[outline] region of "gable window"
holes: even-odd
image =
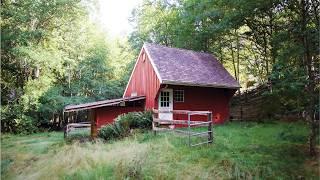
[[[184,90],[174,90],[173,97],[175,102],[184,102]]]

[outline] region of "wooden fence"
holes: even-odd
[[[89,132],[91,128],[91,122],[83,122],[79,123],[70,123],[65,126],[64,132],[64,136],[65,138],[69,136],[67,135],[74,133],[82,131],[87,131]]]
[[[257,120],[263,116],[263,104],[266,100],[264,96],[262,95],[263,93],[268,91],[269,90],[267,86],[260,86],[260,87],[253,89],[244,91],[235,95],[232,99],[230,109],[230,120],[252,120],[256,121]]]
[[[301,112],[293,111],[285,111],[280,113],[269,110],[276,106],[269,97],[264,95],[263,93],[272,92],[272,88],[266,85],[262,85],[254,89],[246,90],[237,94],[232,98],[230,108],[230,120],[233,121],[237,120],[254,121],[259,121],[264,119],[268,119],[272,118],[280,120],[289,121],[295,121],[303,118]]]

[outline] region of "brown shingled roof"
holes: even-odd
[[[182,49],[176,48],[172,48],[155,44],[145,43],[144,47],[147,52],[148,56],[149,56],[157,74],[162,84],[186,85],[197,86],[205,86],[236,89],[241,87],[239,84],[228,72],[217,59],[208,53],[198,52]]]

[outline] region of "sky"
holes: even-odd
[[[142,0],[98,0],[99,12],[97,12],[97,19],[102,26],[108,33],[110,36],[114,37],[118,37],[125,36],[133,30],[133,28],[130,24],[128,20],[128,19],[131,15],[132,10],[142,2]]]

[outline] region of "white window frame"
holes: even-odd
[[[175,102],[179,103],[183,103],[185,100],[185,94],[184,90],[174,90],[173,94],[173,98]],[[182,93],[182,101],[177,101],[176,99],[177,95],[176,97],[176,92]],[[181,96],[180,93],[179,95]]]

